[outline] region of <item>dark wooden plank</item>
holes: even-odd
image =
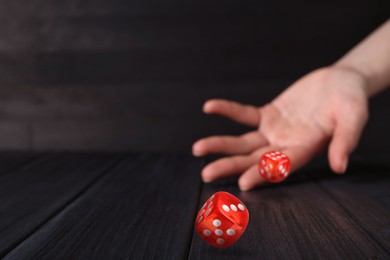
[[[323,174],[322,177],[317,179],[318,183],[329,195],[333,197],[348,214],[350,218],[357,222],[364,230],[388,252],[390,252],[390,166],[387,161],[387,166],[382,163],[379,164],[369,160],[357,161],[351,163],[345,176],[339,177],[332,175],[327,175]]]
[[[201,107],[206,98],[213,96],[218,96],[244,102],[263,104],[278,94],[296,79],[261,79],[252,81],[248,80],[243,81],[187,82],[174,81],[170,82],[154,82],[138,84],[118,85],[67,85],[37,86],[27,85],[0,89],[0,115],[3,122],[9,119],[9,123],[23,121],[30,118],[37,121],[72,120],[76,121],[127,118],[134,121],[139,117],[154,117],[150,119],[156,120],[160,117],[180,119],[190,116],[202,116]],[[165,102],[171,104],[168,106],[161,106],[161,97]],[[259,90],[267,94],[258,96]],[[145,102],[145,96],[149,96],[149,101]],[[12,127],[8,132],[15,131]]]
[[[20,0],[0,3],[0,111],[0,148],[25,149],[124,149],[131,147],[140,150],[186,150],[196,138],[213,133],[230,134],[239,131],[224,132],[232,126],[215,121],[210,124],[201,118],[201,103],[208,98],[227,98],[259,105],[269,101],[289,84],[265,86],[264,79],[281,79],[294,80],[307,72],[320,66],[331,64],[388,17],[388,0],[315,3],[311,1],[286,8],[282,1],[268,3],[251,0],[244,3],[231,0],[181,2],[177,0],[136,2],[119,0],[77,1],[62,0],[54,2],[43,0],[26,3]],[[380,109],[381,117],[371,117],[376,123],[367,128],[372,136],[385,136],[387,132],[385,110]],[[149,142],[150,132],[157,127],[164,130],[163,136]],[[371,138],[365,138],[361,141],[369,146],[377,141]],[[252,82],[250,87],[243,87],[248,81]],[[330,46],[329,39],[338,39]]]
[[[146,4],[145,9],[153,9],[161,12],[153,15],[146,15],[133,4],[123,4],[110,12],[95,14],[93,4],[89,10],[82,5],[76,6],[67,11],[47,3],[22,8],[16,5],[11,5],[11,9],[28,13],[21,17],[12,17],[9,22],[0,23],[0,32],[5,40],[0,43],[0,84],[5,85],[97,84],[125,84],[155,80],[242,80],[249,79],[291,77],[296,78],[312,69],[332,63],[388,17],[385,0],[377,4],[354,4],[357,9],[364,10],[366,19],[360,19],[361,14],[352,8],[333,6],[309,9],[297,8],[296,12],[282,8],[265,8],[255,3],[248,5],[225,3],[222,7],[218,4],[193,6],[173,3],[173,10],[160,5]],[[328,38],[337,38],[338,42],[329,48]],[[332,13],[332,19],[328,19],[328,13]],[[285,19],[275,19],[278,15]]]
[[[6,121],[2,120],[0,122],[0,149],[5,150],[17,150],[15,149],[24,150],[31,150],[31,128],[29,123],[20,121],[10,120]]]
[[[118,159],[111,155],[107,154],[62,153],[39,159],[37,162],[28,164],[0,177],[0,256],[3,256],[16,246],[59,211],[102,175]]]
[[[204,243],[195,233],[191,247],[190,259],[354,259],[385,258],[390,256],[359,224],[355,222],[345,210],[330,196],[316,185],[317,184],[298,174],[289,178],[285,183],[260,188],[252,192],[240,193],[234,185],[224,182],[213,185],[206,185],[202,197],[201,203],[214,192],[221,190],[230,191],[244,202],[250,211],[250,221],[246,232],[240,240],[233,246],[223,250],[212,247]]]
[[[351,4],[314,4],[310,1],[302,6],[290,6],[284,9],[284,5],[260,3],[256,1],[241,3],[230,1],[183,3],[177,1],[145,3],[101,1],[100,3],[69,3],[69,0],[54,4],[46,1],[26,5],[25,3],[0,4],[0,16],[4,22],[0,24],[0,32],[3,36],[0,49],[67,50],[118,48],[117,49],[150,47],[155,48],[182,46],[203,46],[231,44],[240,49],[237,43],[244,42],[250,45],[252,50],[265,46],[274,51],[288,49],[293,52],[305,45],[309,48],[326,45],[329,34],[338,39],[338,43],[321,50],[326,52],[344,45],[346,41],[362,37],[371,31],[380,20],[386,18],[388,3],[384,0],[375,3],[362,1]],[[360,19],[361,15],[360,10],[365,10],[365,19]],[[328,19],[330,12],[333,19]],[[276,19],[276,15],[284,19]],[[295,45],[296,41],[303,44]],[[270,40],[273,44],[268,44]]]
[[[202,137],[215,134],[240,134],[249,129],[216,116],[205,116],[201,111],[202,103],[209,98],[225,98],[255,105],[266,104],[293,81],[279,79],[238,82],[209,82],[205,83],[195,82],[182,84],[177,82],[163,83],[159,84],[161,88],[154,89],[154,83],[135,85],[87,86],[60,86],[44,87],[26,86],[0,90],[0,111],[3,111],[0,123],[0,148],[19,147],[28,147],[47,150],[60,149],[96,149],[125,150],[130,148],[147,151],[188,151],[193,141]],[[390,140],[387,135],[390,124],[390,108],[387,102],[390,98],[390,91],[386,91],[371,102],[371,114],[357,152],[372,152],[385,151],[389,152]],[[153,134],[156,128],[160,129],[158,136]],[[163,106],[161,100],[171,105]],[[19,131],[19,126],[26,131]]]
[[[243,46],[239,53],[233,46],[220,50],[218,46],[214,49],[200,48],[194,50],[190,48],[185,49],[175,48],[162,51],[158,50],[117,50],[91,51],[78,51],[70,52],[66,51],[46,52],[0,52],[0,83],[12,87],[22,85],[97,85],[136,84],[152,82],[162,82],[179,81],[183,82],[200,81],[222,81],[253,80],[264,78],[296,78],[314,69],[329,64],[337,57],[326,58],[322,61],[312,58],[315,54],[305,53],[298,53],[289,55],[289,62],[286,61],[286,53],[273,56],[267,54],[267,49],[256,49],[251,52]]]
[[[7,174],[12,170],[13,170],[18,167],[21,167],[28,163],[30,163],[35,160],[41,157],[43,153],[37,153],[17,151],[0,151],[0,179],[2,175]]]
[[[189,246],[191,240],[196,207],[197,207],[200,184],[199,172],[203,161],[186,156],[168,155],[164,156],[152,155],[145,155],[139,158],[129,156],[126,161],[111,171],[95,185],[22,243],[8,255],[5,259],[40,259],[44,258],[79,259],[182,259],[187,257]]]
[[[301,12],[311,10],[314,12],[321,12],[320,8],[327,10],[327,8],[338,8],[345,11],[363,8],[373,9],[388,4],[386,0],[376,0],[369,3],[365,1],[361,0],[356,1],[348,0],[342,2],[336,1],[321,2],[303,1],[296,5],[289,5],[287,9],[286,2],[279,0],[271,2],[261,2],[253,0],[249,0],[243,3],[237,2],[233,0],[217,0],[212,2],[205,0],[191,0],[184,3],[178,0],[169,0],[165,2],[151,1],[137,1],[131,2],[124,0],[114,0],[110,1],[104,0],[88,1],[76,0],[72,1],[66,0],[60,0],[55,3],[49,0],[39,0],[27,3],[21,0],[16,0],[9,3],[4,2],[1,10],[4,15],[11,13],[20,16],[33,14],[43,16],[52,16],[88,14],[109,14],[113,13],[124,14],[138,14],[142,15],[168,13],[181,13],[188,14],[188,13],[204,11],[206,13],[225,12],[262,11],[262,8],[268,10],[283,10],[285,13],[292,10]]]

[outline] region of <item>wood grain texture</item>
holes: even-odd
[[[113,155],[97,154],[93,155],[80,153],[76,154],[51,154],[38,159],[17,169],[11,173],[0,176],[0,257],[6,254],[57,213],[97,179],[117,160]]]
[[[308,166],[279,185],[266,185],[251,192],[239,192],[236,186],[236,178],[225,179],[212,184],[202,185],[198,176],[205,161],[185,155],[167,154],[61,153],[49,153],[38,157],[34,154],[4,153],[0,154],[0,168],[6,172],[0,175],[0,254],[6,259],[202,259],[384,259],[390,258],[389,237],[389,165],[386,155],[353,159],[346,176],[335,176],[321,163]],[[214,248],[203,242],[194,232],[193,225],[197,211],[206,199],[215,192],[223,190],[232,193],[245,203],[250,213],[249,226],[241,239],[227,250]]]
[[[168,155],[164,156],[148,155],[141,156],[129,156],[97,183],[38,230],[7,255],[4,259],[49,259],[53,258],[68,259],[183,259],[187,256],[192,235],[193,223],[200,187],[199,171],[203,161],[184,156]]]
[[[17,150],[21,151],[25,150],[29,150],[32,148],[31,145],[32,144],[31,125],[27,122],[23,121],[11,120],[0,120],[0,150]]]
[[[201,110],[203,102],[209,98],[224,98],[254,105],[264,105],[293,81],[277,79],[267,80],[220,82],[195,82],[182,84],[178,82],[161,83],[159,88],[152,91],[154,83],[144,84],[96,86],[87,85],[59,86],[22,86],[9,89],[5,88],[0,90],[0,148],[44,150],[73,149],[160,151],[189,151],[193,142],[199,138],[211,135],[238,135],[253,129],[241,126],[221,117],[204,115]],[[387,137],[390,121],[385,119],[390,118],[390,109],[387,102],[390,98],[390,90],[371,101],[371,116],[356,153],[389,152],[390,141]],[[154,135],[157,128],[160,135]]]
[[[0,24],[0,31],[3,36],[0,42],[0,51],[19,50],[48,51],[69,50],[67,51],[121,49],[154,49],[165,50],[175,48],[206,48],[218,46],[225,47],[241,46],[246,45],[251,50],[267,49],[272,52],[289,50],[298,53],[304,51],[303,45],[307,46],[310,51],[327,45],[323,41],[329,34],[339,39],[338,44],[322,50],[328,54],[335,50],[339,51],[368,33],[379,22],[387,17],[388,2],[383,0],[368,2],[361,1],[321,4],[310,2],[300,5],[290,5],[286,9],[286,2],[270,3],[251,1],[243,3],[233,1],[197,2],[188,2],[172,1],[140,3],[119,1],[115,2],[105,0],[97,2],[62,1],[55,4],[46,1],[37,1],[28,5],[18,0],[11,4],[5,3],[1,4],[0,18],[4,21]],[[365,11],[365,19],[361,19],[361,11]],[[15,19],[7,19],[8,15]]]
[[[43,153],[22,152],[20,151],[16,152],[16,151],[12,152],[8,151],[0,151],[0,178],[4,175],[9,174],[13,172],[18,168],[22,167],[27,164],[31,163],[32,161],[36,162],[38,158],[42,157]]]
[[[256,81],[215,83],[211,82],[193,82],[184,85],[178,82],[161,83],[159,88],[151,91],[155,83],[128,85],[94,86],[89,85],[67,86],[23,86],[10,89],[0,89],[0,96],[3,100],[0,104],[0,125],[5,126],[28,120],[26,129],[27,145],[34,149],[55,150],[60,148],[65,149],[88,149],[166,151],[190,151],[191,144],[197,139],[210,134],[221,134],[220,129],[223,129],[223,134],[238,134],[249,129],[238,125],[228,120],[204,115],[201,110],[203,102],[209,97],[218,97],[237,100],[246,103],[263,104],[268,101],[265,95],[258,95],[258,91],[265,91],[271,95],[275,95],[291,82],[281,79]],[[1,142],[5,138],[10,142],[10,131],[0,135],[0,147],[8,142]],[[15,139],[18,132],[14,131]],[[159,135],[155,134],[157,128]],[[242,90],[237,94],[237,89]]]
[[[367,235],[374,239],[385,251],[390,252],[390,191],[390,169],[388,161],[387,166],[383,163],[375,164],[369,160],[363,160],[351,163],[346,176],[339,178],[327,175],[317,179],[318,184],[326,192],[344,209],[352,220],[353,220],[367,232]],[[314,177],[318,177],[317,173]]]
[[[187,151],[193,141],[202,136],[214,134],[239,134],[243,132],[224,121],[205,121],[201,112],[202,103],[209,98],[228,98],[256,105],[262,105],[270,101],[293,81],[309,71],[332,63],[375,28],[388,17],[389,0],[316,2],[254,1],[237,2],[233,0],[199,1],[150,1],[98,0],[94,1],[66,0],[55,1],[41,0],[27,3],[21,0],[0,3],[0,149],[95,149],[153,151]],[[363,140],[363,151],[367,146],[378,148],[377,142],[388,131],[387,114],[377,118],[367,132],[367,138]],[[150,133],[157,128],[161,136],[152,139]],[[288,82],[270,84],[269,80]],[[387,103],[380,111],[388,109]]]
[[[373,258],[384,259],[390,257],[389,251],[378,240],[373,238],[366,228],[371,226],[371,232],[383,225],[382,235],[386,234],[389,221],[386,215],[377,216],[372,224],[368,217],[363,220],[370,223],[366,224],[359,223],[351,214],[358,214],[363,211],[367,214],[381,214],[385,211],[388,216],[390,208],[380,211],[366,203],[359,208],[352,208],[359,203],[355,201],[347,210],[336,198],[325,191],[303,174],[298,174],[289,178],[285,183],[261,188],[249,193],[240,193],[234,186],[234,180],[230,183],[225,181],[218,184],[205,186],[202,198],[200,203],[204,202],[212,193],[221,190],[230,191],[245,203],[250,213],[250,220],[247,230],[238,242],[233,246],[224,250],[211,247],[205,243],[194,233],[189,259],[369,259]],[[345,186],[334,186],[331,191],[337,190],[354,201],[353,193],[350,197],[347,191],[341,191]],[[371,188],[373,194],[384,195],[380,192],[376,193],[374,184]],[[363,194],[358,197],[370,201],[370,197]],[[334,182],[329,182],[330,187]]]

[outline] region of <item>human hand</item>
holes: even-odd
[[[262,178],[258,173],[257,164],[259,157],[264,153],[270,150],[276,150],[284,153],[291,159],[291,172],[302,166],[315,156],[328,144],[328,156],[331,169],[336,173],[344,173],[348,163],[348,157],[357,145],[363,128],[368,118],[367,80],[359,72],[346,68],[333,66],[320,69],[305,76],[290,86],[270,103],[260,107],[256,107],[225,100],[209,100],[204,104],[203,111],[209,114],[219,114],[240,123],[259,128],[239,136],[212,136],[201,139],[193,144],[193,155],[202,156],[209,154],[218,153],[229,155],[205,166],[201,174],[204,182],[210,182],[220,178],[236,175],[241,175],[238,181],[239,189],[244,190],[249,190],[264,182]]]

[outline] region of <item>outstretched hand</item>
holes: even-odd
[[[202,171],[203,182],[210,182],[220,178],[236,175],[240,175],[238,185],[241,190],[249,190],[264,182],[257,169],[257,163],[260,156],[270,150],[276,150],[284,153],[291,159],[291,172],[305,164],[329,144],[328,151],[329,162],[333,171],[337,173],[344,173],[347,167],[349,154],[353,151],[359,140],[363,128],[368,118],[368,99],[366,91],[366,80],[361,74],[347,68],[327,67],[310,73],[293,84],[271,102],[261,107],[240,104],[232,101],[212,99],[206,102],[203,108],[204,112],[210,114],[218,114],[229,118],[239,123],[251,126],[258,129],[239,136],[212,136],[201,139],[193,144],[193,155],[200,156],[216,153],[226,154],[227,156],[206,165]]]

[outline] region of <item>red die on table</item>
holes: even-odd
[[[289,175],[290,167],[290,161],[288,157],[284,154],[280,152],[275,151],[271,151],[262,155],[258,163],[259,174],[268,182],[280,182],[284,180]]]
[[[224,248],[229,246],[236,242],[243,234],[248,224],[249,218],[249,213],[247,209],[241,201],[230,193],[224,192],[217,192],[209,198],[198,213],[195,224],[195,228],[200,237],[208,243],[216,247]]]

